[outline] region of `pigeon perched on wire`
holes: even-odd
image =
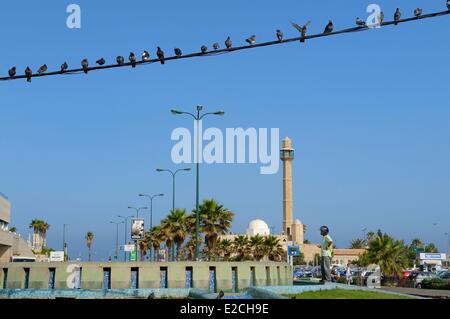
[[[27,82],[31,82],[32,72],[32,70],[27,66],[26,70],[25,68],[25,73],[27,80]]]
[[[276,33],[277,38],[279,42],[282,42],[283,38],[283,32],[281,30],[277,30]]]
[[[59,72],[64,73],[67,71],[68,67],[68,66],[67,62],[65,62],[61,65],[60,70],[61,71]]]
[[[421,8],[416,8],[414,11],[415,18],[416,17],[420,17],[422,15],[423,11]]]
[[[232,42],[230,37],[228,36],[225,42],[225,45],[227,49],[230,49],[232,46]]]
[[[84,73],[86,74],[88,73],[88,69],[89,63],[87,59],[83,59],[81,63]]]
[[[398,25],[398,22],[401,18],[401,13],[399,8],[397,8],[394,15],[394,19],[395,23],[393,24]]]
[[[311,21],[309,21],[303,26],[301,26],[297,24],[294,22],[290,21],[291,25],[300,32],[301,35],[300,42],[305,42],[305,38],[307,31],[308,28],[311,23]]]
[[[14,77],[16,74],[16,67],[12,67],[12,68],[8,70],[9,77]]]
[[[182,56],[182,52],[180,48],[176,48],[175,47],[174,52],[177,57]]]
[[[145,50],[142,54],[141,57],[142,57],[142,61],[148,61],[150,58],[150,54],[149,52]]]
[[[220,44],[216,42],[216,43],[213,44],[213,49],[216,50],[220,49]]]
[[[165,64],[164,57],[164,53],[162,49],[158,46],[157,49],[157,56],[161,63],[161,64]]]
[[[130,62],[133,68],[137,67],[136,66],[136,60],[137,62],[135,54],[132,52],[130,52],[129,59]]]
[[[450,9],[450,0],[447,0],[446,5],[448,9],[449,11]]]
[[[118,65],[123,65],[124,63],[124,57],[122,56],[117,56],[116,61]]]
[[[205,54],[208,50],[207,46],[203,45],[201,47],[201,53]]]
[[[257,36],[253,35],[252,36],[246,39],[245,41],[251,45],[254,45],[256,42],[256,37]]]
[[[365,21],[364,21],[358,17],[356,19],[356,25],[360,27],[365,27],[366,25]]]
[[[384,12],[381,11],[378,17],[378,22],[380,26],[384,23]]]
[[[38,70],[38,74],[40,75],[44,74],[47,70],[48,68],[46,64],[42,65]]]
[[[326,26],[323,33],[326,34],[332,33],[334,28],[333,22],[330,19],[329,22]]]
[[[104,58],[100,58],[100,59],[96,61],[97,64],[101,66],[105,64],[106,62]]]

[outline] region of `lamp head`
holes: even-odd
[[[203,110],[203,106],[201,105],[197,105],[197,111],[202,111]]]
[[[174,109],[171,109],[171,113],[174,115],[182,114],[182,112]]]

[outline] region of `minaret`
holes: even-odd
[[[293,211],[292,179],[292,161],[294,158],[294,150],[292,147],[292,143],[289,137],[286,137],[282,142],[282,147],[280,151],[280,158],[283,163],[283,225],[282,225],[284,233],[288,238],[288,240],[292,240]]]

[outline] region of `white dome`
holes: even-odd
[[[258,234],[258,235],[265,236],[270,235],[270,230],[266,222],[260,219],[256,219],[251,221],[250,222],[247,229],[247,235],[250,236],[254,236]]]

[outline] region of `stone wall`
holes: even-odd
[[[134,262],[122,263],[118,262],[108,263],[83,262],[77,263],[43,263],[0,263],[0,289],[23,289],[27,286],[31,289],[45,289],[50,288],[51,274],[54,274],[54,289],[70,289],[76,277],[74,274],[77,269],[81,269],[81,289],[104,289],[104,272],[110,273],[110,283],[111,289],[131,289],[131,272],[138,270],[138,288],[142,289],[149,288],[155,289],[160,288],[186,288],[186,270],[192,270],[192,288],[210,290],[210,271],[215,270],[215,291],[222,290],[226,292],[237,291],[253,286],[279,285],[292,285],[292,270],[289,264],[272,262]],[[162,287],[160,277],[162,271],[167,273],[167,285]],[[233,272],[236,276],[235,287],[232,282]]]

